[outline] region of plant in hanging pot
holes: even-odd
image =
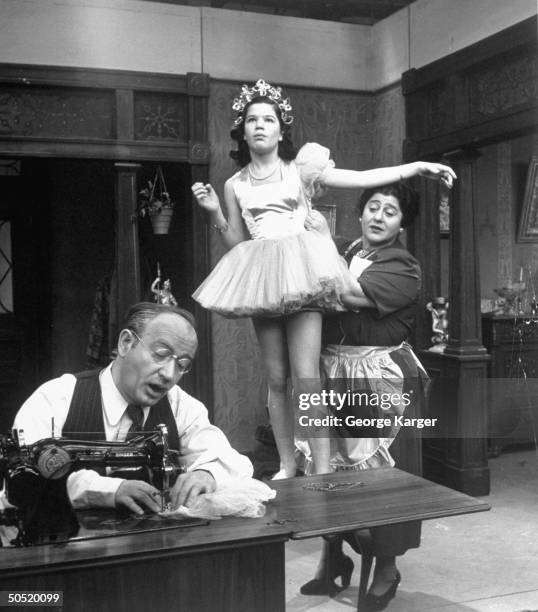
[[[162,170],[159,165],[153,181],[148,181],[148,186],[139,192],[141,198],[138,210],[140,216],[144,217],[148,215],[152,224],[154,234],[167,234],[169,229],[173,212],[173,208],[175,204],[172,200],[168,191],[167,191]]]

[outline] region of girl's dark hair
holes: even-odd
[[[288,124],[283,123],[281,111],[277,103],[265,96],[256,96],[249,102],[245,106],[241,114],[243,118],[240,124],[232,129],[230,133],[231,137],[237,144],[237,150],[230,150],[230,157],[235,160],[240,167],[247,165],[251,160],[250,152],[247,144],[244,138],[244,119],[251,105],[257,103],[266,103],[271,105],[274,109],[280,124],[283,139],[279,142],[278,149],[278,156],[285,161],[290,161],[295,159],[297,152],[291,139],[291,130]]]
[[[367,203],[371,199],[374,194],[379,193],[383,195],[389,195],[397,199],[402,213],[402,217],[401,228],[409,227],[414,221],[419,212],[419,196],[416,190],[405,181],[401,181],[383,186],[366,189],[361,195],[356,209],[361,216]]]

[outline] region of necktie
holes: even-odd
[[[139,432],[143,431],[143,422],[144,416],[142,407],[138,405],[128,405],[126,411],[132,422],[132,424],[128,431],[126,439],[128,440],[136,436]]]

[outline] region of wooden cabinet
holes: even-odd
[[[486,314],[482,318],[483,343],[492,357],[488,367],[488,433],[490,454],[496,455],[504,448],[513,444],[534,443],[538,419],[538,318],[529,316],[497,315]]]

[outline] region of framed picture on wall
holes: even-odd
[[[531,160],[527,174],[526,184],[522,207],[517,239],[519,243],[532,242],[538,242],[538,156],[534,156]]]
[[[334,237],[336,230],[336,204],[316,204],[315,209],[322,213],[325,217],[327,221],[331,233]]]

